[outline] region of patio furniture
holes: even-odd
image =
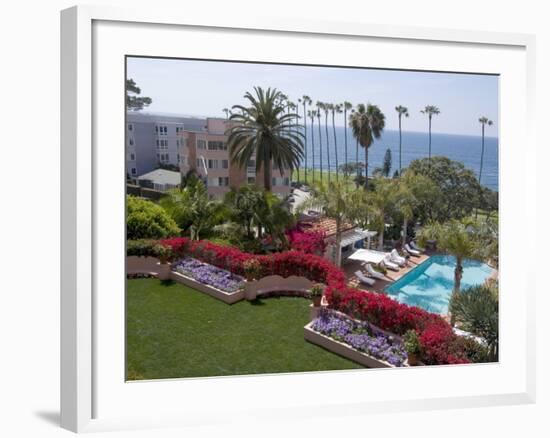
[[[399,271],[400,268],[399,267],[397,264],[392,262],[389,254],[388,253],[381,263],[387,268],[395,271]]]
[[[369,275],[372,277],[383,280],[385,279],[385,277],[382,273],[375,271],[371,264],[367,264],[366,267],[366,269]]]
[[[409,244],[405,244],[404,247],[405,251],[409,253],[409,254],[417,257],[420,256],[420,251],[416,250],[411,248]]]
[[[369,286],[373,286],[374,285],[376,280],[372,278],[370,278],[366,276],[360,271],[356,271],[354,274],[360,282]]]
[[[425,252],[425,249],[421,248],[413,241],[411,241],[410,244],[411,248],[422,253],[423,252]]]
[[[398,264],[400,267],[404,267],[405,266],[407,262],[405,258],[399,255],[399,254],[396,249],[393,249],[390,254],[390,260],[394,263]]]

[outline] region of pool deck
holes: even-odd
[[[345,262],[342,267],[346,274],[347,282],[348,286],[367,291],[372,291],[382,293],[387,286],[400,278],[430,258],[431,253],[424,253],[417,257],[411,256],[409,259],[406,267],[401,268],[397,271],[388,270],[384,280],[377,279],[375,284],[372,286],[367,286],[359,282],[356,278],[354,274],[357,270],[365,270],[361,267],[363,262],[350,260]]]

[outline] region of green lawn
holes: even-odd
[[[322,349],[305,341],[303,337],[303,327],[309,320],[309,300],[287,297],[265,299],[254,302],[243,301],[229,305],[177,283],[163,283],[154,279],[127,280],[127,365],[128,379],[149,379],[311,371],[363,368],[361,366]]]

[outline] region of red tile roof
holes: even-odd
[[[336,234],[336,220],[331,218],[325,217],[321,217],[317,218],[309,218],[305,219],[300,222],[303,225],[311,227],[310,229],[316,231],[322,231],[325,233],[327,238],[332,236]],[[342,228],[342,232],[350,230],[356,228],[356,226],[348,222],[344,222]]]

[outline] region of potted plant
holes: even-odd
[[[251,281],[259,279],[261,275],[262,268],[260,263],[256,258],[252,258],[245,261],[244,264],[244,271],[245,277],[247,281]]]
[[[170,261],[172,260],[173,254],[171,248],[160,244],[154,245],[153,251],[154,255],[159,259],[158,270],[158,279],[163,280],[169,280],[171,277],[171,266]]]
[[[310,295],[312,299],[314,308],[315,307],[320,307],[322,298],[323,296],[324,289],[324,285],[317,283],[318,284],[314,284],[310,290]]]
[[[420,353],[420,345],[417,334],[415,330],[408,330],[403,337],[403,343],[406,351],[408,355],[408,363],[410,366],[414,366],[418,365],[418,357]]]

